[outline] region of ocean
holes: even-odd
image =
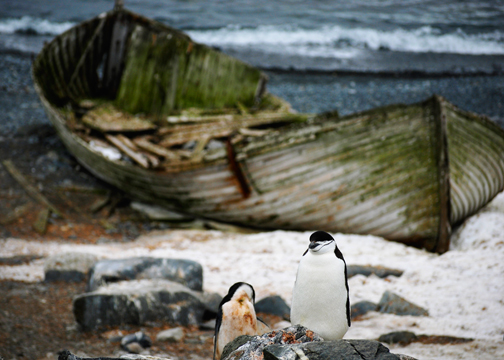
[[[125,6],[133,11],[185,31],[196,41],[212,46],[262,69],[270,75],[269,90],[291,102],[295,110],[315,112],[338,109],[340,113],[345,114],[395,102],[417,102],[437,93],[465,109],[485,114],[504,125],[504,2],[487,0],[456,1],[406,0],[309,1],[286,0],[224,0],[218,1],[190,0],[125,0]],[[0,0],[0,53],[38,53],[44,42],[79,22],[109,10],[113,7],[113,0]]]

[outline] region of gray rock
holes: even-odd
[[[170,324],[187,325],[196,325],[202,322],[204,313],[208,310],[204,300],[203,293],[194,291],[178,283],[167,280],[157,279],[153,280],[140,280],[124,281],[107,285],[94,291],[76,296],[73,301],[73,312],[76,320],[83,330],[90,330],[108,326],[116,326],[124,324],[140,325],[154,321],[164,321]]]
[[[164,279],[174,281],[184,285],[193,290],[201,291],[203,284],[203,270],[200,264],[192,260],[142,257],[137,257],[133,258],[108,260],[103,260],[96,263],[91,270],[87,290],[92,291],[105,284],[124,280],[143,279]]]
[[[389,291],[385,291],[378,305],[378,311],[384,313],[389,313],[399,315],[424,316],[428,316],[428,311],[425,309],[408,301],[401,297]]]
[[[387,347],[376,341],[366,340],[348,340],[326,341],[310,330],[299,325],[295,325],[282,330],[270,332],[261,336],[241,336],[225,346],[221,360],[254,360],[258,359],[271,360],[320,360],[324,359],[371,360],[400,360],[399,355],[392,354]]]
[[[316,342],[324,340],[319,335],[308,329],[300,325],[294,325],[284,329],[270,332],[260,336],[250,336],[244,335],[237,338],[233,341],[225,346],[222,354],[221,359],[231,360],[232,359],[260,359],[263,355],[263,351],[267,346],[275,344],[285,345],[286,344],[296,344],[308,342]]]
[[[204,292],[202,295],[202,301],[206,304],[207,310],[206,319],[214,319],[216,316],[219,308],[220,302],[221,302],[223,298],[220,294],[216,293],[210,293]]]
[[[408,344],[416,340],[417,336],[412,332],[406,331],[395,331],[397,332],[393,332],[382,335],[378,338],[378,341],[390,344],[394,344],[398,343],[403,344]]]
[[[351,319],[353,319],[357,317],[365,314],[370,311],[376,311],[378,307],[378,305],[372,302],[368,301],[361,301],[351,305]]]
[[[290,308],[283,299],[279,296],[270,296],[265,298],[264,298],[259,301],[255,304],[255,309],[258,314],[258,312],[276,315],[281,317],[286,320],[290,320]]]
[[[61,281],[72,282],[79,282],[83,281],[87,278],[89,270],[99,259],[97,255],[86,253],[69,252],[48,257],[45,261],[44,266],[45,277],[44,281],[49,282]]]
[[[127,346],[131,344],[136,343],[138,344],[144,349],[152,346],[152,342],[150,338],[145,334],[140,331],[133,334],[129,334],[125,336],[121,339],[121,345],[124,349],[128,349]],[[140,353],[138,352],[132,351],[132,352],[136,353]]]
[[[417,359],[407,355],[401,354],[396,354],[399,358],[399,360],[417,360]]]
[[[400,360],[397,355],[390,353],[389,349],[378,342],[367,340],[337,340],[335,341],[329,341],[315,342],[292,345],[273,345],[267,346],[264,350],[264,360],[288,360],[307,359],[311,360],[334,359],[360,360],[364,359],[369,360]]]
[[[175,328],[174,328],[162,331],[157,334],[156,339],[157,341],[168,342],[177,342],[181,341],[184,337],[185,335],[184,331],[181,327],[177,327]]]
[[[347,265],[347,271],[348,279],[356,275],[361,274],[359,275],[369,276],[373,274],[381,278],[385,278],[388,276],[394,276],[399,277],[403,274],[402,270],[393,269],[382,267],[369,266],[357,265]]]
[[[58,353],[58,360],[171,360],[167,357],[148,356],[132,354],[123,355],[119,358],[103,357],[95,358],[79,357],[73,354],[69,350],[64,350]]]

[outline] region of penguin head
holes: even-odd
[[[337,247],[334,238],[329,234],[323,231],[315,231],[310,237],[309,251],[314,254],[324,254],[330,252],[334,252]]]
[[[255,292],[253,288],[250,284],[243,282],[237,282],[230,287],[228,293],[221,302],[220,306],[227,302],[232,301],[236,301],[240,303],[244,301],[249,301],[255,305]]]

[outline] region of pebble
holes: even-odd
[[[159,341],[173,342],[177,342],[181,341],[184,337],[185,335],[184,330],[180,327],[170,329],[159,332],[156,336],[156,340]]]

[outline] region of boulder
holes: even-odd
[[[206,297],[204,293],[194,291],[183,285],[169,280],[155,279],[153,280],[136,280],[113,283],[93,291],[76,296],[73,301],[73,312],[76,320],[83,330],[90,330],[108,326],[116,326],[124,324],[139,325],[155,321],[164,321],[173,325],[197,325],[202,322],[205,312],[209,311],[205,301]]]
[[[225,346],[221,360],[254,360],[258,359],[271,360],[320,360],[324,359],[373,360],[392,360],[409,359],[389,352],[389,349],[379,342],[371,340],[347,340],[325,341],[314,332],[300,325],[295,325],[278,331],[274,331],[260,336],[241,336]]]
[[[93,291],[105,284],[126,280],[143,279],[164,279],[174,281],[186,286],[192,290],[201,291],[203,284],[203,270],[200,264],[192,260],[142,257],[108,260],[103,260],[96,263],[91,270],[88,283],[87,291]]]
[[[401,297],[389,291],[385,291],[381,299],[378,304],[378,311],[384,313],[389,313],[399,315],[424,316],[428,316],[428,311],[425,309],[408,301]]]
[[[275,344],[285,345],[286,344],[296,344],[310,342],[318,342],[323,340],[319,335],[308,329],[300,325],[294,325],[284,329],[275,331],[274,331],[258,336],[252,336],[244,335],[238,337],[224,347],[221,358],[222,360],[241,359],[261,359],[263,355],[263,350],[268,346]]]
[[[295,360],[299,359],[320,360],[324,359],[373,360],[400,360],[399,356],[391,353],[387,348],[377,341],[365,340],[338,340],[334,341],[328,341],[316,342],[293,345],[270,345],[264,349],[264,360]]]
[[[123,355],[119,358],[104,357],[92,358],[84,358],[78,357],[67,350],[64,350],[58,353],[58,360],[170,360],[169,358],[163,357],[151,356],[149,355],[147,356],[131,354]]]
[[[369,276],[373,274],[381,278],[385,278],[388,276],[394,276],[399,277],[403,274],[403,270],[392,269],[379,266],[374,266],[352,265],[347,265],[347,273],[348,279],[356,275],[360,275]]]
[[[372,302],[368,301],[361,301],[351,305],[351,319],[353,319],[357,317],[365,314],[370,311],[375,311],[378,309],[378,305]]]
[[[406,331],[395,331],[397,332],[393,332],[382,335],[378,338],[378,341],[381,342],[391,344],[395,344],[397,343],[405,345],[417,340],[418,339],[416,335],[412,332]]]
[[[262,299],[255,304],[255,309],[256,313],[263,313],[276,315],[281,317],[286,320],[290,320],[290,307],[286,303],[280,296],[276,295],[277,296],[270,296]]]
[[[46,259],[44,263],[45,282],[65,281],[68,282],[78,282],[85,281],[88,275],[90,269],[100,258],[96,255],[88,253],[69,252],[51,256]]]

